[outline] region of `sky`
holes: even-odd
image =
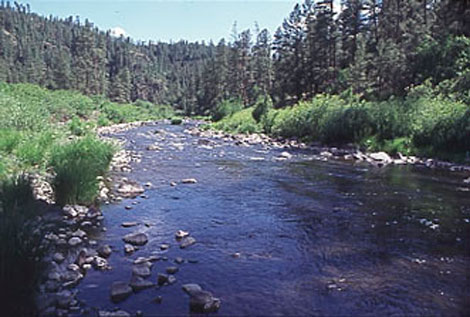
[[[30,4],[31,11],[47,16],[51,15],[63,18],[79,15],[82,22],[87,18],[102,30],[112,30],[116,35],[123,34],[135,40],[146,41],[150,40],[157,41],[174,42],[182,39],[190,41],[207,41],[212,40],[216,43],[222,38],[230,39],[231,31],[235,20],[239,31],[254,27],[256,21],[261,29],[266,28],[273,34],[298,1],[294,0],[152,0],[48,0],[25,0],[20,2]]]

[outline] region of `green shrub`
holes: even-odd
[[[55,140],[55,134],[50,130],[46,130],[35,134],[25,135],[22,141],[17,147],[15,154],[24,164],[32,166],[41,164],[45,161],[46,155],[49,152],[52,145]]]
[[[33,198],[30,184],[26,177],[21,176],[13,178],[2,183],[0,190],[0,241],[0,285],[0,295],[2,299],[2,314],[6,316],[32,316],[37,314],[35,307],[35,293],[37,289],[40,277],[44,269],[43,257],[47,251],[43,241],[44,233],[34,220]]]
[[[79,203],[88,204],[93,202],[97,195],[98,185],[97,177],[104,175],[107,171],[114,152],[114,147],[108,143],[99,140],[91,136],[86,137],[61,145],[56,145],[52,150],[50,162],[50,166],[54,169],[55,175],[52,185],[55,193],[56,202],[60,205]]]
[[[68,125],[71,133],[72,134],[76,136],[82,136],[86,133],[88,129],[86,123],[81,121],[79,118],[75,117],[73,117],[71,121],[70,121]]]
[[[0,130],[0,151],[5,153],[8,154],[12,153],[13,151],[21,141],[22,136],[21,132],[14,130]]]
[[[217,106],[212,115],[212,120],[215,121],[219,121],[226,117],[230,116],[235,113],[240,111],[244,108],[240,100],[237,100],[231,99],[229,100],[224,100]]]

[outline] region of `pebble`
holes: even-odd
[[[119,282],[114,282],[111,287],[111,293],[110,291],[111,300],[114,302],[119,302],[124,300],[129,297],[132,293],[132,289],[127,283],[118,281]]]
[[[111,247],[108,245],[104,245],[99,248],[98,249],[97,251],[99,255],[105,258],[109,257],[111,255],[112,251]]]
[[[170,248],[170,245],[168,244],[161,244],[160,247],[161,250],[166,250]]]
[[[188,178],[186,179],[182,179],[181,182],[183,184],[196,184],[198,181],[196,179],[192,178]]]
[[[127,254],[133,253],[135,250],[135,248],[131,245],[129,244],[125,244],[124,247],[124,252]]]
[[[65,259],[64,255],[61,253],[55,253],[53,257],[53,260],[57,263],[62,263]]]
[[[124,222],[120,225],[125,228],[136,226],[138,225],[138,222]]]
[[[82,243],[82,239],[81,239],[78,237],[73,237],[68,240],[68,244],[72,247],[78,246],[78,245]]]
[[[181,230],[178,230],[175,234],[176,239],[182,239],[188,236],[189,236],[189,232]]]

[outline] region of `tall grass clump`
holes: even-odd
[[[0,295],[2,303],[2,316],[31,316],[37,314],[35,310],[35,294],[44,265],[42,259],[46,252],[46,247],[43,242],[43,233],[34,217],[33,196],[29,180],[24,176],[16,176],[3,182],[0,187],[0,286]]]
[[[55,175],[52,185],[54,189],[56,201],[59,205],[72,204],[78,203],[87,204],[92,203],[96,197],[98,189],[98,184],[97,177],[105,174],[110,164],[115,148],[110,144],[102,141],[93,136],[87,136],[65,144],[57,145],[53,147],[49,164],[53,168]]]

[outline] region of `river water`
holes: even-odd
[[[78,298],[91,307],[110,310],[117,307],[134,314],[139,309],[146,315],[189,315],[189,298],[180,287],[186,283],[197,283],[222,300],[218,315],[288,315],[292,316],[309,315],[329,316],[434,315],[459,316],[470,312],[470,196],[463,182],[464,175],[409,166],[375,168],[365,164],[319,160],[309,151],[289,150],[293,157],[284,161],[275,160],[284,150],[267,148],[260,145],[245,147],[215,139],[212,148],[198,145],[199,138],[184,132],[187,127],[158,124],[118,133],[114,137],[126,140],[126,148],[142,152],[142,160],[127,177],[142,183],[150,182],[154,185],[145,192],[148,197],[125,200],[120,204],[103,206],[107,231],[95,237],[99,243],[108,243],[116,249],[109,259],[112,270],[104,272],[90,271],[78,287]],[[110,301],[109,292],[112,281],[130,281],[133,260],[139,256],[163,255],[169,260],[156,262],[152,269],[152,281],[179,257],[189,260],[179,266],[176,284],[140,291],[117,305]],[[132,232],[146,232],[150,241],[132,255],[124,256],[122,236]],[[189,231],[198,243],[186,249],[180,249],[173,235],[179,229]],[[199,183],[170,186],[171,181],[179,182],[183,178],[195,178]],[[142,224],[132,228],[121,228],[123,221],[136,221]],[[156,142],[161,147],[161,151],[147,151],[145,147]],[[163,242],[171,245],[165,252],[159,249]],[[158,296],[163,296],[161,305],[151,301]],[[132,205],[134,209],[126,210],[125,205]]]

